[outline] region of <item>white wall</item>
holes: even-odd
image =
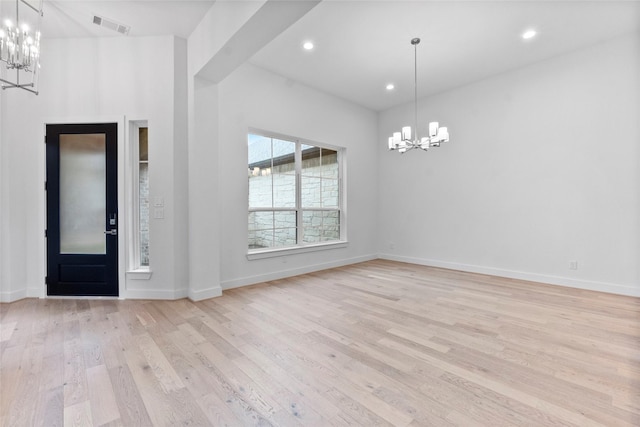
[[[189,284],[189,227],[188,223],[189,207],[189,179],[188,170],[189,166],[188,149],[188,66],[187,57],[188,53],[187,40],[174,37],[173,78],[173,138],[171,142],[173,146],[173,189],[175,216],[171,224],[173,228],[173,243],[170,256],[174,259],[174,267],[172,288],[176,293],[175,297],[182,296],[187,296]]]
[[[136,297],[174,298],[186,295],[187,256],[186,223],[186,208],[175,208],[177,202],[183,204],[186,191],[186,119],[177,109],[186,109],[186,88],[177,86],[175,82],[186,79],[186,43],[171,36],[158,37],[116,37],[97,39],[66,39],[48,40],[43,43],[42,70],[39,96],[16,90],[2,92],[2,165],[21,165],[2,169],[2,247],[11,249],[4,251],[3,264],[11,265],[11,269],[3,268],[0,299],[7,301],[24,296],[43,296],[45,271],[44,243],[44,123],[51,121],[65,122],[115,120],[148,120],[149,127],[150,175],[151,197],[164,197],[165,218],[161,220],[151,219],[151,267],[153,274],[150,280],[127,281],[121,296]],[[119,230],[123,232],[126,212],[120,211]],[[124,158],[123,149],[126,141],[119,141],[120,161]]]
[[[249,64],[241,67],[218,85],[219,105],[219,160],[220,250],[221,282],[223,289],[359,261],[376,258],[376,238],[377,176],[375,170],[377,155],[375,148],[376,134],[376,113],[294,82]],[[250,127],[327,144],[346,147],[347,158],[346,179],[348,198],[347,209],[348,247],[259,260],[247,260],[247,203],[248,198],[247,161],[247,134]],[[206,180],[211,170],[202,170],[201,178]]]
[[[640,197],[638,184],[640,175],[640,38],[634,34],[504,74],[420,101],[419,117],[423,121],[438,120],[449,127],[452,142],[428,152],[411,152],[404,155],[386,151],[386,137],[412,117],[412,105],[406,105],[381,113],[379,123],[380,218],[379,249],[383,257],[419,263],[640,296]],[[571,260],[579,262],[577,271],[568,269]]]
[[[5,108],[5,98],[3,94],[4,91],[0,90],[0,301],[18,299],[17,297],[11,298],[11,293],[9,277],[9,265],[6,260],[8,253],[6,246],[9,238],[1,236],[9,236],[9,230],[7,217],[8,209],[5,200],[8,195],[8,170],[5,162],[6,156],[5,152],[4,135],[5,126],[3,126],[2,113]]]
[[[189,174],[189,297],[194,300],[198,300],[218,296],[222,293],[220,282],[220,214],[218,161],[219,163],[218,128],[219,117],[218,110],[218,86],[191,79],[189,81],[192,98],[190,105]]]

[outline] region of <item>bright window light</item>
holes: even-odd
[[[522,34],[522,38],[526,40],[527,40],[531,39],[537,35],[537,33],[535,30],[531,29],[529,29]]]
[[[314,48],[314,44],[312,42],[308,41],[303,44],[303,48],[306,50],[312,50]]]

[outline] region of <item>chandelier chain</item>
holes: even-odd
[[[416,136],[417,139],[418,123],[418,116],[417,112],[418,108],[417,106],[418,100],[418,91],[417,62],[417,46],[420,41],[419,39],[414,39],[412,42],[414,46],[414,120]]]

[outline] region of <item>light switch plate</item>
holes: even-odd
[[[164,205],[164,198],[162,197],[155,197],[154,200],[154,206],[157,207],[163,207]]]
[[[163,219],[164,217],[164,209],[162,208],[155,208],[154,211],[154,218],[157,219]]]

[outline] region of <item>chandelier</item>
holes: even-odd
[[[397,150],[402,153],[418,148],[422,149],[426,151],[431,147],[439,147],[442,142],[449,142],[448,128],[444,127],[440,127],[438,122],[429,122],[429,135],[421,138],[418,136],[417,89],[417,46],[420,42],[420,38],[412,38],[411,43],[414,47],[414,107],[415,131],[412,136],[412,130],[410,126],[403,126],[401,132],[394,132],[388,141],[389,146],[389,150]]]
[[[39,68],[40,46],[40,21],[42,14],[42,0],[15,0],[15,20],[9,19],[3,19],[0,28],[0,80],[3,84],[1,89],[18,88],[37,94],[37,80]],[[21,16],[20,9],[23,4],[29,8],[27,16]]]

